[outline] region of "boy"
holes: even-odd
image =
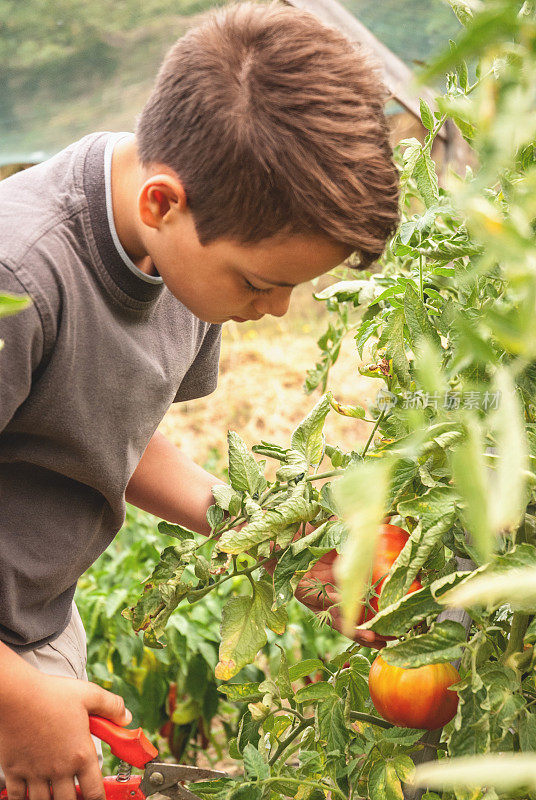
[[[227,8],[177,42],[167,56],[133,135],[91,134],[48,161],[0,184],[0,291],[30,294],[33,303],[20,314],[0,320],[0,335],[6,343],[0,357],[0,759],[10,800],[50,800],[74,800],[76,778],[86,800],[103,800],[102,781],[88,726],[89,712],[126,724],[131,720],[120,698],[85,680],[85,635],[72,600],[77,579],[111,541],[123,522],[126,500],[163,518],[207,534],[206,512],[215,480],[155,431],[170,404],[208,394],[215,389],[221,324],[230,319],[241,321],[286,313],[292,288],[333,268],[357,249],[364,267],[379,257],[398,217],[397,181],[383,111],[382,91],[376,71],[344,37],[304,12],[284,7],[247,4]]]

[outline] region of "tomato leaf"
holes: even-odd
[[[0,317],[4,317],[16,314],[28,306],[32,302],[30,296],[19,296],[2,293],[0,296]]]
[[[316,466],[321,462],[324,451],[324,445],[323,430],[325,419],[330,410],[331,392],[324,395],[307,416],[294,431],[291,438],[291,447],[302,455],[305,459],[308,466]]]
[[[391,568],[383,585],[378,605],[381,610],[397,601],[407,592],[420,569],[434,548],[442,539],[444,533],[451,527],[456,515],[456,501],[451,489],[444,487],[435,487],[420,497],[399,503],[398,510],[402,516],[419,517],[419,524],[413,532]]]
[[[462,645],[466,639],[466,632],[464,626],[457,622],[445,620],[441,622],[436,622],[427,633],[398,642],[393,645],[389,645],[382,650],[382,657],[387,663],[397,667],[414,668],[429,664],[449,662],[460,658],[463,653]]]
[[[217,546],[220,551],[232,554],[239,554],[262,542],[272,539],[276,539],[278,535],[291,525],[296,525],[295,532],[301,523],[312,520],[320,509],[318,503],[308,501],[303,497],[298,495],[291,497],[284,501],[274,509],[269,509],[262,514],[257,515],[253,520],[239,531],[231,530],[222,534]]]
[[[393,370],[400,384],[404,388],[408,388],[410,383],[410,377],[409,364],[405,349],[404,328],[406,322],[403,308],[397,308],[390,313],[377,346],[381,348],[385,347],[387,357],[392,360],[392,364]]]
[[[433,206],[439,198],[438,180],[434,162],[426,150],[420,154],[415,163],[413,171],[413,176],[416,182],[420,194],[427,208]]]
[[[431,322],[423,303],[414,285],[408,282],[404,296],[404,312],[406,323],[408,327],[412,344],[415,347],[419,345],[421,339],[426,338],[430,340],[432,344],[441,350],[441,341],[436,329]]]
[[[332,696],[337,697],[334,687],[331,684],[324,681],[320,681],[303,687],[294,694],[294,700],[298,703],[305,703],[318,700],[322,700]]]
[[[263,758],[260,752],[249,742],[244,749],[243,754],[244,766],[248,779],[252,779],[261,780],[270,777],[270,768],[266,761]]]
[[[295,555],[290,546],[278,561],[273,577],[274,593],[275,599],[274,608],[279,608],[287,604],[293,596],[297,586],[301,577],[309,568],[312,562],[316,560],[307,549]]]
[[[289,675],[291,683],[319,670],[326,670],[324,663],[319,659],[314,658],[310,659],[307,659],[289,667]]]
[[[438,613],[441,607],[433,598],[428,586],[404,597],[376,614],[371,620],[360,624],[360,628],[369,629],[383,636],[402,636],[417,623],[432,614]]]
[[[258,491],[262,491],[266,485],[266,480],[263,475],[259,465],[249,451],[245,443],[237,433],[233,431],[228,431],[229,460],[229,478],[232,488],[238,491],[244,491],[251,495]]]
[[[229,701],[256,702],[262,699],[264,693],[259,690],[259,683],[246,683],[242,684],[236,683],[229,683],[227,684],[218,686],[218,691],[226,696]]]
[[[382,518],[384,514],[388,489],[389,471],[393,463],[387,460],[364,463],[348,470],[344,476],[333,487],[338,505],[349,533],[335,566],[336,573],[339,583],[343,616],[344,631],[348,636],[353,631],[365,590],[369,580]]]
[[[279,634],[284,633],[288,616],[284,608],[272,612],[273,590],[270,582],[264,578],[254,583],[253,597],[230,597],[222,610],[221,639],[218,663],[215,672],[216,677],[222,680],[228,680],[239,672],[246,665],[253,661],[258,651],[265,645],[267,640],[265,626]]]
[[[490,501],[492,524],[495,531],[512,530],[519,524],[521,515],[526,505],[525,493],[526,479],[524,475],[528,465],[528,450],[523,421],[523,415],[513,381],[506,369],[501,369],[496,378],[496,392],[500,397],[499,406],[494,419],[495,438],[497,442],[497,459],[492,481]]]
[[[236,504],[237,500],[240,504],[240,494],[239,496],[229,484],[216,484],[211,489],[212,493],[217,504],[222,509],[229,510],[232,503]]]

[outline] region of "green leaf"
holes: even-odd
[[[403,793],[401,781],[407,782],[413,773],[414,769],[413,761],[407,756],[398,756],[392,759],[376,761],[373,766],[369,774],[368,783],[368,791],[370,800],[403,800]]]
[[[295,555],[290,547],[289,547],[278,561],[273,577],[275,602],[274,607],[279,608],[287,604],[293,596],[296,588],[302,575],[307,571],[311,563],[315,560],[310,551],[305,550]]]
[[[434,162],[426,150],[419,155],[413,170],[413,176],[416,182],[418,190],[426,206],[430,207],[439,200],[438,180]]]
[[[182,541],[191,540],[195,539],[195,533],[177,524],[173,524],[165,521],[158,522],[158,528],[159,532],[175,537]]]
[[[409,330],[411,341],[414,347],[419,345],[421,339],[426,338],[441,351],[441,341],[436,329],[431,322],[423,303],[415,287],[408,282],[404,296],[404,313],[407,325]]]
[[[432,113],[428,105],[424,99],[420,97],[420,112],[421,120],[425,128],[427,128],[431,132],[434,127],[434,118]]]
[[[490,742],[490,706],[487,689],[477,673],[472,675],[472,681],[468,680],[457,691],[459,698],[459,703],[456,716],[453,723],[454,727],[449,740],[449,752],[456,756],[467,756],[485,752],[489,750]]]
[[[392,743],[400,746],[409,747],[419,741],[423,736],[423,729],[400,728],[395,726],[389,729],[382,729],[381,736],[382,741]],[[386,650],[382,650],[382,658],[385,651]]]
[[[475,757],[444,759],[438,762],[428,762],[417,767],[414,781],[416,785],[449,790],[458,787],[493,787],[499,791],[512,791],[516,789],[536,790],[536,754],[502,753]]]
[[[340,507],[342,517],[349,532],[342,549],[340,558],[335,562],[340,591],[344,630],[347,635],[353,631],[365,590],[369,582],[381,521],[385,514],[389,477],[392,462],[385,460],[364,463],[347,470],[345,476],[335,483],[333,487],[337,503]]]
[[[181,577],[185,567],[181,560],[181,555],[177,547],[170,546],[163,551],[160,562],[155,567],[150,577],[145,583],[143,593],[135,606],[122,612],[122,616],[131,621],[133,629],[137,632],[144,631],[144,644],[157,649],[163,646],[160,638],[163,634],[170,615],[190,590],[191,586],[182,582]]]
[[[453,661],[461,657],[463,653],[462,645],[466,639],[465,627],[459,623],[449,620],[445,620],[441,622],[435,622],[427,633],[407,639],[388,646],[382,650],[382,658],[391,665],[404,668],[415,668],[430,664],[443,663]]]
[[[266,480],[263,475],[259,465],[249,451],[245,443],[237,433],[233,431],[228,431],[229,460],[229,478],[232,488],[238,491],[244,491],[251,495],[263,490],[266,485]]]
[[[484,457],[485,446],[483,433],[478,419],[473,419],[468,427],[465,438],[452,454],[453,475],[456,487],[464,503],[462,510],[462,515],[474,545],[483,562],[489,559],[494,548],[495,536],[491,525],[489,505],[488,501],[489,493],[487,470]]]
[[[495,387],[500,396],[499,408],[494,417],[495,439],[497,443],[497,456],[490,497],[492,524],[496,531],[508,530],[512,531],[519,524],[521,515],[526,505],[525,493],[526,479],[524,475],[528,465],[528,449],[523,420],[523,412],[510,373],[505,369],[501,369],[496,376]]]
[[[250,779],[262,780],[270,777],[270,767],[264,760],[262,756],[256,748],[249,742],[244,749],[243,754],[244,765],[247,777]]]
[[[32,302],[30,296],[19,296],[3,293],[0,296],[0,317],[4,317],[16,314],[28,306]]]
[[[383,636],[400,636],[405,634],[417,623],[434,613],[438,613],[441,607],[433,598],[429,587],[425,587],[404,597],[380,611],[371,620],[360,624],[360,628],[369,629]]]
[[[522,751],[529,752],[536,752],[536,715],[525,710],[519,719],[518,726],[519,739],[521,748]]]
[[[303,687],[296,692],[294,696],[295,703],[306,703],[314,701],[326,699],[327,697],[336,696],[335,688],[329,683],[320,681]]]
[[[340,698],[334,693],[321,702],[317,705],[316,714],[317,722],[320,739],[326,743],[326,753],[337,751],[343,753],[349,740],[350,735],[345,723],[344,710],[344,700]]]
[[[224,518],[224,513],[222,509],[217,505],[211,505],[208,509],[206,515],[207,521],[210,527],[212,532],[223,522]]]
[[[264,693],[259,690],[259,683],[250,683],[241,684],[237,683],[229,683],[225,685],[221,685],[217,687],[218,691],[225,695],[229,701],[252,702],[256,702],[262,699]]]
[[[296,531],[301,523],[311,521],[316,515],[320,508],[317,502],[308,502],[303,496],[296,495],[290,497],[274,509],[267,509],[262,516],[258,516],[240,530],[230,530],[223,533],[218,543],[218,549],[223,552],[234,554],[245,552],[254,546],[270,539],[276,539],[279,534],[292,525],[296,525]]]
[[[267,640],[265,626],[279,634],[283,634],[288,617],[284,608],[272,612],[273,590],[270,582],[264,578],[254,583],[254,592],[252,597],[230,597],[222,610],[221,639],[218,662],[215,673],[216,677],[222,680],[228,680],[239,672],[246,665],[253,662],[258,651],[265,645]]]
[[[217,505],[221,508],[228,511],[233,501],[236,497],[240,503],[240,497],[229,484],[217,484],[212,487],[211,490]]]
[[[409,363],[406,355],[404,335],[405,316],[403,308],[397,308],[390,312],[378,343],[378,347],[385,347],[386,351],[386,355],[392,362],[394,373],[398,379],[400,384],[403,388],[408,388],[410,383]]]
[[[506,603],[514,610],[532,613],[536,613],[536,568],[532,567],[515,568],[496,574],[489,572],[474,577],[449,592],[441,599],[442,603],[456,607],[471,608],[477,606],[482,606],[491,609]]]
[[[331,392],[324,395],[307,416],[294,431],[291,438],[291,447],[302,455],[309,466],[316,466],[321,462],[324,451],[324,447],[323,430],[325,419],[330,410]]]
[[[326,670],[324,663],[319,659],[313,658],[304,660],[293,665],[289,669],[289,676],[291,683],[311,674],[319,670]]]
[[[290,678],[288,663],[285,651],[282,647],[280,647],[281,653],[281,657],[278,671],[277,684],[279,691],[281,697],[285,699],[292,697],[293,693]]]
[[[456,501],[451,490],[442,486],[431,489],[422,496],[399,504],[398,511],[403,516],[419,517],[419,522],[391,568],[383,585],[378,605],[381,610],[399,599],[407,592],[416,576],[432,551],[441,540],[444,534],[451,526],[456,515]]]

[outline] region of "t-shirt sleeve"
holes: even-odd
[[[221,325],[211,324],[204,337],[196,357],[183,379],[173,402],[180,402],[202,397],[210,394],[216,389],[218,377],[218,369],[221,340]]]
[[[34,304],[31,304],[16,314],[0,317],[0,338],[3,342],[0,352],[0,432],[4,429],[30,393],[33,373],[42,359],[44,340],[40,316]],[[14,274],[0,265],[0,294],[25,295],[24,288],[17,279]]]

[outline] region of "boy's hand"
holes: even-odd
[[[73,678],[55,677],[40,673],[24,664],[20,679],[13,683],[11,695],[2,699],[0,731],[0,764],[5,774],[6,786],[9,800],[24,800],[27,789],[31,800],[50,800],[50,787],[55,800],[75,800],[76,794],[73,778],[77,777],[84,800],[104,800],[105,792],[96,752],[89,730],[89,714],[106,717],[120,725],[127,725],[132,719],[130,712],[125,710],[124,699],[93,684]]]
[[[331,618],[331,626],[343,633],[342,615],[338,606],[339,598],[333,568],[338,553],[334,550],[321,558],[303,577],[296,588],[295,596],[301,603],[314,612],[318,613],[329,609]],[[387,639],[371,631],[356,628],[352,637],[354,641],[363,646],[378,649],[385,646]],[[272,575],[275,569],[276,560],[264,564],[265,569]],[[310,533],[315,529],[311,524],[307,523],[304,536]],[[323,592],[318,590],[318,582],[325,587]],[[295,539],[300,538],[301,534],[296,534]]]

